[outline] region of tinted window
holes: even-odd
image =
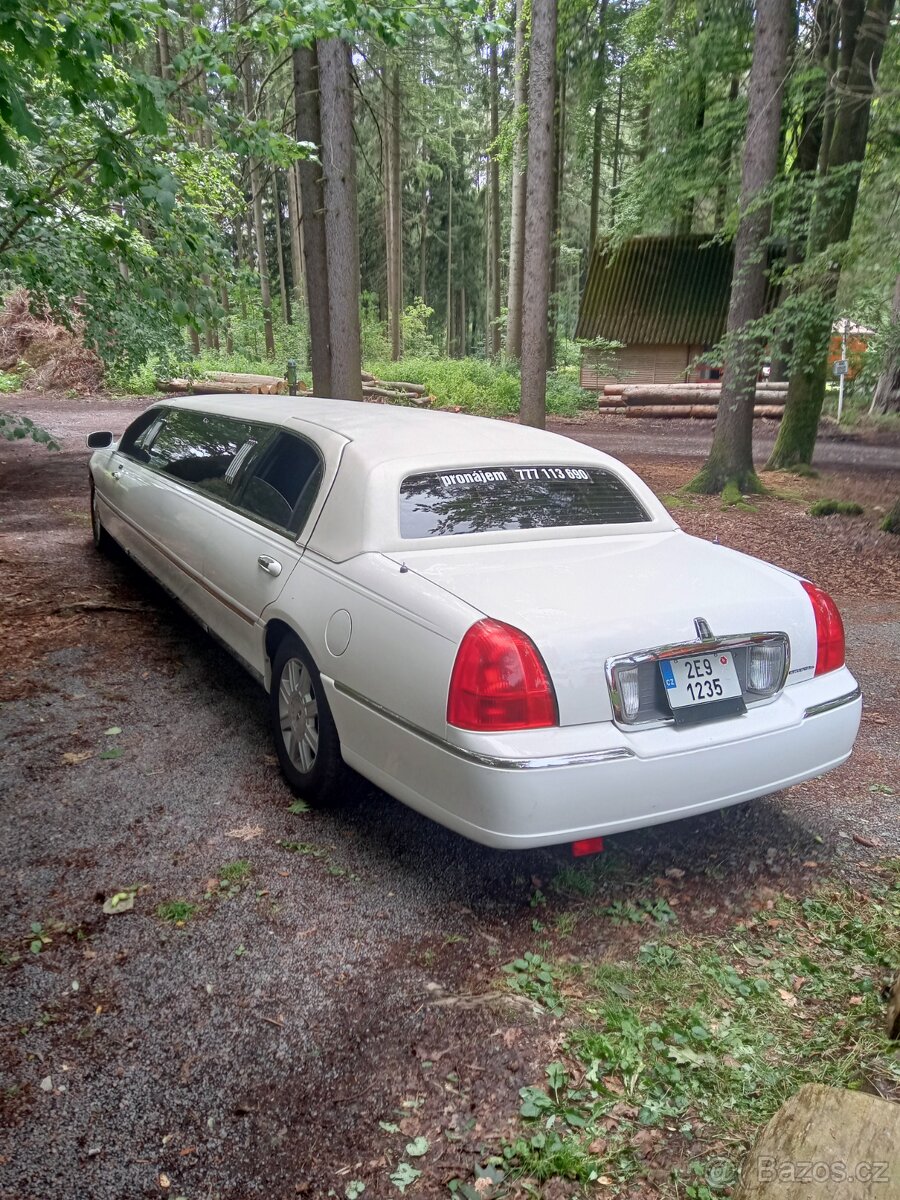
[[[170,410],[157,430],[152,425],[136,445],[137,451],[143,451],[147,463],[166,474],[221,498],[233,500],[232,487],[240,465],[250,451],[270,434],[266,428],[232,418],[186,410]]]
[[[142,414],[126,428],[119,442],[118,448],[120,452],[145,462],[149,459],[147,455],[141,448],[145,436],[153,425],[162,419],[163,413],[158,409],[150,409]]]
[[[470,468],[412,475],[403,480],[400,491],[400,534],[406,539],[503,530],[641,522],[651,519],[626,485],[614,474],[598,468],[576,466],[532,465]]]
[[[243,488],[238,504],[244,511],[269,523],[296,531],[300,531],[315,498],[322,475],[322,458],[313,445],[301,438],[279,432],[269,450],[261,455],[254,470]]]

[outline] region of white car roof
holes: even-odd
[[[405,475],[447,469],[536,463],[603,467],[624,479],[652,518],[637,525],[585,526],[563,530],[551,528],[453,535],[452,545],[506,541],[537,540],[631,533],[656,533],[678,528],[670,515],[643,481],[615,458],[564,436],[501,420],[401,406],[299,396],[206,395],[159,403],[278,425],[304,433],[321,445],[328,461],[321,504],[313,511],[314,527],[307,543],[310,549],[334,561],[344,561],[366,551],[399,551],[434,546],[436,539],[402,539],[399,532],[399,488]]]

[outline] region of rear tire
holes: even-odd
[[[270,716],[276,752],[282,772],[292,789],[305,800],[320,806],[331,806],[339,800],[345,768],[341,755],[339,736],[325,696],[320,674],[307,649],[295,635],[289,634],[281,642],[274,657],[270,695]]]
[[[106,555],[112,555],[118,548],[117,543],[107,532],[102,524],[97,506],[95,485],[92,477],[90,483],[90,515],[93,541],[96,549]]]

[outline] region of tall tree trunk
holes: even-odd
[[[825,391],[828,352],[840,274],[840,252],[829,249],[846,242],[851,232],[867,140],[872,98],[895,0],[869,0],[862,20],[854,24],[856,13],[864,0],[844,0],[847,21],[842,27],[841,72],[848,56],[851,62],[836,98],[833,132],[827,158],[829,170],[813,204],[809,241],[810,256],[828,251],[829,266],[823,282],[806,286],[817,315],[809,319],[791,375],[784,413],[768,468],[782,468],[811,463]],[[857,35],[852,51],[843,42],[845,28]]]
[[[271,306],[271,292],[268,261],[266,248],[262,193],[263,189],[262,173],[258,159],[251,157],[249,161],[249,173],[253,227],[256,244],[266,352],[267,357],[274,358],[275,350]],[[251,65],[249,49],[243,46],[243,56],[241,64],[241,74],[245,115],[251,119],[255,116],[255,103],[253,98]],[[246,0],[240,0],[240,11],[239,22],[246,19]]]
[[[272,189],[273,187],[276,246],[281,307],[283,320],[287,326],[292,323],[292,317],[289,294],[287,286],[282,228],[282,213],[277,170],[272,171]]]
[[[424,303],[426,299],[427,267],[428,223],[428,190],[427,185],[423,185],[421,197],[420,212],[419,263],[419,279],[418,298]]]
[[[453,317],[453,288],[452,284],[453,274],[453,200],[454,196],[453,179],[453,163],[451,158],[448,174],[449,189],[448,198],[446,284],[446,356],[451,358],[453,347],[452,335]],[[451,135],[451,151],[452,149],[452,133]]]
[[[620,63],[618,77],[613,157],[611,196],[612,201],[611,212],[611,225],[615,224],[617,210],[620,173],[621,134],[623,110],[623,86],[624,58]]]
[[[601,0],[598,18],[598,35],[599,39],[598,60],[597,97],[595,102],[593,118],[592,163],[590,209],[589,254],[593,249],[598,231],[602,157],[606,44],[606,14],[609,0]]]
[[[900,412],[900,273],[895,280],[890,326],[887,335],[887,350],[873,398],[872,410],[879,413]]]
[[[230,307],[228,289],[225,283],[222,283],[220,291],[220,299],[222,307],[224,311],[224,322],[226,346],[226,353],[231,356],[234,351],[233,337],[230,318]]]
[[[302,296],[303,270],[301,231],[301,212],[296,164],[292,164],[287,170],[288,192],[288,214],[291,256],[292,289],[295,301],[300,301]]]
[[[767,245],[771,215],[769,206],[760,201],[776,177],[779,160],[783,95],[792,25],[791,0],[757,0],[757,23],[749,85],[749,104],[743,157],[739,223],[734,252],[734,263],[727,326],[727,356],[712,445],[707,463],[691,485],[694,491],[718,492],[730,484],[742,491],[761,490],[753,468],[752,447],[753,410],[757,378],[763,346],[752,325],[763,316],[765,306]]]
[[[511,187],[511,219],[505,354],[512,359],[520,359],[522,351],[522,305],[524,266],[524,240],[526,193],[525,164],[527,149],[527,132],[523,119],[526,101],[527,77],[526,39],[526,0],[516,0],[515,73],[513,119],[516,131]]]
[[[390,80],[385,97],[386,127],[385,131],[386,177],[387,188],[386,205],[387,222],[388,306],[392,361],[398,361],[402,355],[403,266],[402,239],[401,107],[399,67],[395,65],[390,72]]]
[[[531,0],[532,35],[531,39],[528,108],[528,155],[524,252],[520,422],[543,429],[546,417],[546,381],[548,350],[547,334],[550,269],[553,170],[554,166],[554,116],[557,0]]]
[[[360,310],[360,279],[356,178],[350,48],[340,37],[318,41],[324,178],[329,317],[331,340],[331,382],[333,394],[349,400],[362,400]]]
[[[500,257],[501,252],[500,171],[498,158],[499,112],[498,50],[496,41],[491,41],[489,49],[490,130],[491,146],[488,167],[488,224],[489,228],[488,313],[489,338],[487,345],[491,358],[499,358],[501,346],[500,320],[501,310]]]
[[[567,74],[564,61],[558,76],[555,110],[555,126],[554,135],[556,152],[554,159],[553,182],[553,210],[551,240],[551,264],[548,324],[548,366],[554,370],[556,365],[559,315],[560,259],[562,240],[562,198],[564,185]]]
[[[293,65],[296,137],[298,141],[310,143],[318,149],[319,161],[308,158],[299,160],[297,166],[301,210],[303,219],[303,251],[307,292],[311,364],[314,394],[321,397],[332,397],[331,350],[331,335],[329,309],[329,286],[325,223],[325,204],[321,164],[324,160],[320,114],[318,64],[315,47],[299,47],[293,51]]]

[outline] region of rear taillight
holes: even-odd
[[[506,731],[554,726],[559,723],[555,695],[543,661],[531,640],[519,630],[492,619],[484,619],[471,626],[462,639],[451,676],[447,710],[447,722],[460,728],[478,731]]]
[[[815,616],[817,640],[817,654],[815,676],[835,670],[844,665],[845,659],[845,636],[841,616],[834,601],[826,592],[807,581],[801,581],[801,585],[808,595],[812,604]]]

